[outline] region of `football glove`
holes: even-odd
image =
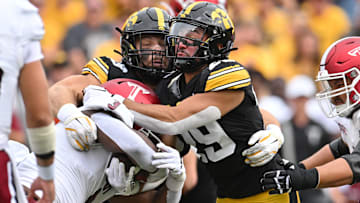
[[[248,145],[252,147],[247,149],[242,152],[242,156],[246,156],[245,163],[250,165],[251,167],[255,167],[262,166],[270,162],[281,147],[284,141],[284,137],[281,131],[280,127],[273,124],[268,125],[266,130],[262,130],[258,131],[249,138]]]
[[[137,181],[135,181],[135,176],[139,170],[141,168],[139,168],[135,166],[131,166],[129,171],[128,173],[126,172],[124,163],[120,162],[118,158],[113,157],[111,160],[109,167],[105,170],[105,174],[107,175],[107,179],[110,185],[117,191],[116,195],[129,196],[138,193],[140,189],[140,183]]]
[[[81,109],[82,111],[91,110],[104,110],[109,112],[117,118],[122,120],[125,124],[131,128],[133,127],[134,120],[134,116],[127,108],[123,103],[125,98],[120,95],[115,94],[115,95],[110,94],[105,88],[98,86],[94,85],[90,85],[84,89],[83,106]]]
[[[59,111],[57,116],[60,121],[63,122],[68,140],[72,147],[80,151],[88,151],[91,145],[96,142],[97,136],[97,128],[95,124],[89,117],[82,113],[80,109],[79,109],[73,104],[68,103],[62,106]]]
[[[284,170],[277,170],[265,172],[262,179],[260,181],[263,191],[267,191],[270,190],[268,194],[280,194],[287,193],[292,191],[308,189],[317,187],[319,183],[319,177],[317,169],[315,168],[307,170],[292,163],[285,159],[281,159],[280,165],[284,165]]]
[[[169,190],[172,191],[178,191],[182,189],[186,176],[185,169],[183,165],[183,163],[179,153],[177,150],[165,145],[164,143],[159,143],[155,146],[161,150],[160,152],[156,152],[153,156],[152,165],[159,169],[164,168],[170,169],[169,170],[169,175],[166,181],[166,185]]]

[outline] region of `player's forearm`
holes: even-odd
[[[128,155],[138,165],[143,169],[147,171],[152,172],[157,169],[151,164],[152,160],[152,157],[155,152],[139,135],[135,133],[135,131],[131,129],[127,126],[121,121],[105,113],[96,113],[91,115],[91,119],[96,123],[98,128],[103,132],[103,136],[107,136],[107,137],[111,142],[103,144],[108,145],[116,145],[116,148],[120,149]]]
[[[72,90],[68,87],[64,85],[58,84],[54,84],[49,90],[49,98],[52,105],[51,112],[55,118],[59,110],[64,104],[71,103],[76,105],[77,103],[75,96]]]
[[[173,107],[162,105],[153,105],[139,104],[126,99],[123,103],[133,112],[136,123],[143,127],[162,134],[173,135],[179,134],[189,129],[196,128],[215,120],[220,119],[223,112],[228,112],[231,108],[228,106],[235,106],[235,104],[222,103],[221,106],[219,100],[220,96],[227,96],[229,95],[218,93],[220,94],[203,93],[205,94],[198,94],[190,97],[182,101],[177,106]]]
[[[327,144],[314,154],[301,162],[305,165],[306,169],[310,169],[316,167],[316,166],[320,166],[334,160],[334,157],[332,153],[328,144]]]
[[[124,103],[129,109],[161,121],[174,123],[175,122],[186,119],[210,107],[214,107],[218,109],[220,116],[224,115],[232,110],[241,103],[244,98],[244,91],[221,91],[219,92],[211,92],[196,94],[181,101],[176,106],[158,105],[152,105],[140,104],[135,102],[128,99],[124,99]],[[209,122],[205,118],[205,122]]]
[[[159,120],[167,122],[174,122],[178,120],[180,118],[174,112],[173,107],[168,106],[164,105],[148,104],[140,104],[128,99],[124,99],[124,103],[128,109],[135,111],[139,113],[153,118]]]
[[[221,118],[221,112],[216,106],[210,106],[205,109],[188,117],[178,121],[174,122],[168,122],[159,120],[152,117],[139,113],[135,111],[132,111],[135,119],[135,123],[145,128],[161,134],[174,135],[180,134],[190,129],[197,128],[206,124],[207,123],[214,121]]]
[[[350,184],[353,182],[353,174],[351,169],[346,160],[342,158],[339,158],[322,166],[316,167],[319,173],[320,180],[318,188],[332,187],[341,186],[341,185]]]

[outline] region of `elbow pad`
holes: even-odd
[[[335,159],[341,157],[343,155],[348,154],[350,153],[348,147],[343,140],[342,141],[341,137],[340,137],[336,139],[329,143],[329,146],[332,153],[335,158]]]
[[[354,151],[350,154],[343,155],[342,158],[344,158],[346,160],[350,167],[352,171],[353,175],[353,180],[352,184],[359,182],[360,182],[360,143],[358,143],[355,148]]]

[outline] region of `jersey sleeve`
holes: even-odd
[[[231,60],[223,60],[217,62],[211,63],[209,66],[210,73],[205,84],[205,92],[225,90],[235,90],[250,86],[251,82],[250,76],[248,72],[242,65],[235,61]]]
[[[28,1],[15,1],[20,10],[20,16],[17,17],[21,19],[19,27],[23,28],[22,29],[22,33],[21,33],[25,41],[38,41],[42,39],[45,32],[43,23],[41,17],[40,17],[38,9]]]
[[[105,83],[108,79],[108,75],[110,67],[109,61],[113,60],[107,57],[95,57],[90,61],[83,67],[82,72],[83,75],[90,74],[97,78],[101,83],[101,84]]]
[[[41,45],[39,41],[32,41],[30,42],[25,44],[24,47],[23,55],[24,63],[27,64],[35,61],[40,60],[44,57],[43,56],[41,49]]]

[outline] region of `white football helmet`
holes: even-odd
[[[354,111],[359,108],[360,98],[360,82],[359,84],[360,76],[360,37],[346,37],[335,42],[327,49],[322,57],[319,70],[316,82],[321,82],[323,90],[316,94],[316,97],[324,113],[329,117],[341,116],[344,117],[351,115]]]

